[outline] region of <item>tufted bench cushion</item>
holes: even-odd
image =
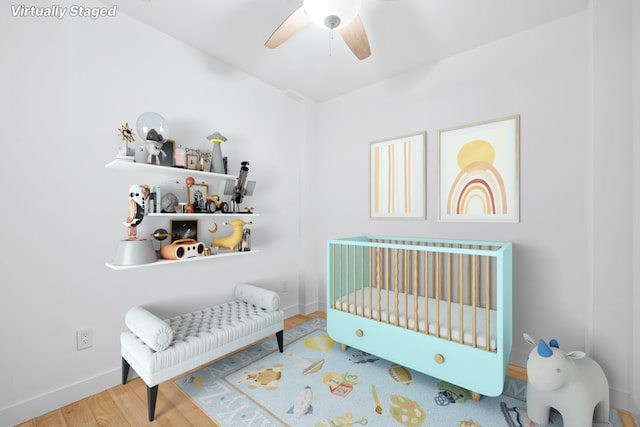
[[[133,368],[150,389],[162,382],[196,368],[203,364],[230,353],[273,334],[278,337],[278,345],[282,351],[282,332],[284,328],[284,312],[278,309],[279,298],[276,293],[264,289],[256,288],[255,298],[268,303],[269,310],[239,299],[170,318],[163,321],[152,315],[148,316],[142,312],[143,308],[136,307],[134,320],[147,319],[151,321],[146,325],[129,321],[130,311],[127,315],[127,324],[131,330],[121,333],[121,350],[123,361],[123,384],[126,383],[129,365]],[[165,330],[158,321],[164,323],[170,330],[171,342],[164,350],[158,351],[146,344],[149,338],[135,335],[147,325],[147,335],[153,335],[148,331]],[[236,297],[251,291],[252,285],[241,284],[236,287]],[[152,409],[150,400],[149,419],[153,419]]]

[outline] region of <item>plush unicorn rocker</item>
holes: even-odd
[[[567,353],[561,352],[557,340],[551,340],[548,345],[541,339],[536,346],[535,341],[525,333],[524,338],[528,343],[536,347],[531,351],[527,364],[527,371],[528,379],[526,395],[528,416],[534,422],[540,424],[548,424],[551,406],[562,415],[564,425],[572,427],[592,427],[593,423],[603,423],[608,426],[609,414],[609,387],[607,379],[601,367],[583,352],[577,351]]]

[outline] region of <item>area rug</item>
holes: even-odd
[[[500,427],[530,427],[534,425],[527,418],[525,401],[526,383],[507,377],[503,394],[498,397],[482,397],[480,401],[473,401],[468,391],[415,371],[351,348],[344,350],[328,336],[324,319],[314,319],[284,332],[285,350],[279,353],[275,338],[263,341],[177,380],[176,384],[219,424],[226,427],[277,426],[342,427],[366,425],[372,427],[405,426]],[[616,412],[611,410],[609,423],[597,425],[620,427],[621,423]],[[552,411],[551,422],[552,426],[562,426],[561,415]]]

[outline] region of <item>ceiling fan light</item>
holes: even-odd
[[[362,0],[304,0],[304,9],[310,20],[319,27],[325,29],[339,29],[349,24],[358,14]]]

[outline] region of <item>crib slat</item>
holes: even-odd
[[[381,286],[380,277],[380,248],[376,247],[375,253],[376,259],[375,265],[376,271],[376,302],[377,314],[376,321],[380,321],[381,314],[380,305],[380,284]]]
[[[330,272],[332,279],[332,293],[330,297],[330,302],[334,308],[337,308],[335,302],[336,300],[340,301],[340,306],[342,299],[342,295],[336,292],[336,288],[339,284],[339,280],[336,280],[336,272],[339,267],[340,263],[336,258],[336,254],[337,250],[336,245],[331,245],[331,253],[332,261],[330,267]],[[339,295],[339,299],[335,298]]]
[[[441,253],[437,252],[435,255],[436,264],[435,267],[436,271],[435,275],[436,279],[435,288],[435,305],[436,311],[435,322],[436,326],[435,335],[440,338],[440,285],[442,276],[441,269]]]
[[[361,271],[360,280],[361,296],[362,304],[361,302],[362,308],[362,316],[366,316],[365,309],[366,306],[365,301],[365,292],[364,288],[365,280],[364,269],[365,271],[364,260],[364,247],[360,247],[360,273]]]
[[[385,272],[386,270],[385,279],[385,286],[387,299],[386,304],[386,323],[390,323],[390,291],[390,249],[385,247]]]
[[[451,316],[452,298],[452,254],[447,252],[447,324],[448,340],[452,340]]]
[[[491,333],[490,325],[491,293],[491,257],[485,256],[486,261],[485,268],[485,314],[486,318],[485,339],[485,350],[490,351]]]
[[[399,324],[399,318],[398,314],[399,310],[399,277],[398,279],[399,271],[399,250],[394,248],[394,270],[393,277],[394,299],[394,323],[397,327]]]
[[[370,308],[369,318],[372,319],[374,310],[373,293],[373,289],[374,285],[373,281],[374,263],[373,254],[371,250],[367,248],[367,253],[368,257],[367,264],[368,269],[367,271],[368,283],[363,278],[363,284],[368,284],[369,300],[369,310]],[[364,291],[364,285],[363,286],[363,293]]]
[[[403,309],[404,317],[404,328],[407,329],[409,328],[409,315],[410,313],[408,305],[409,301],[409,292],[408,285],[404,285],[409,283],[409,277],[408,273],[409,269],[409,261],[410,257],[408,256],[409,250],[403,250],[403,275],[401,283],[401,291],[404,295],[404,311]]]
[[[466,304],[470,306],[472,302],[472,264],[471,255],[469,255],[469,256],[467,264],[467,287],[466,300]]]
[[[343,292],[343,247],[344,246],[340,245],[339,250],[339,280],[340,294],[339,292],[340,300],[340,309],[342,312],[343,308],[343,299],[345,294]]]
[[[463,301],[463,262],[466,257],[461,254],[458,254],[458,299],[461,305]],[[459,311],[459,342],[464,344],[464,316],[463,314],[464,310],[460,306]]]
[[[424,257],[424,269],[423,278],[424,276],[423,290],[425,298],[424,311],[425,309],[424,318],[425,328],[425,332],[428,336],[429,332],[429,303],[428,305],[429,297],[429,289],[428,285],[429,277],[429,259],[431,252],[424,252],[423,259]]]
[[[476,316],[477,308],[478,270],[477,271],[478,263],[478,255],[473,255],[472,259],[472,263],[473,277],[471,281],[472,282],[471,307],[471,344],[475,349],[477,346],[478,339],[477,334],[477,320]]]
[[[418,286],[419,274],[418,267],[419,269],[418,255],[418,251],[412,250],[413,260],[412,262],[413,266],[413,286],[414,308],[413,314],[414,324],[414,331],[418,331],[419,329],[418,301],[419,297]]]

